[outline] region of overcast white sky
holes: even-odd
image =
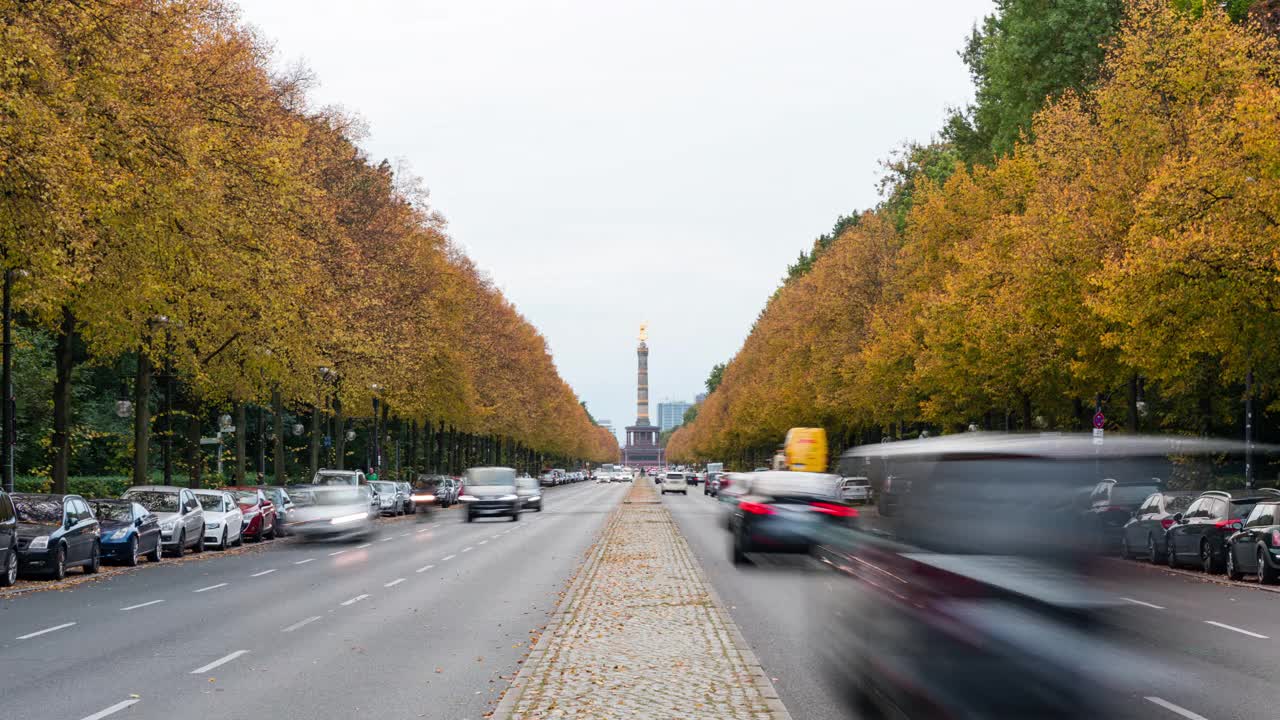
[[[561,373],[598,418],[609,418],[618,429],[635,421],[635,345],[639,323],[650,322],[650,402],[694,398],[712,365],[732,357],[789,263],[841,214],[876,203],[877,162],[905,139],[925,140],[940,127],[947,106],[969,101],[972,86],[957,53],[975,22],[992,10],[992,0],[798,0],[771,2],[720,0],[364,0],[240,0],[244,18],[275,42],[280,65],[304,62],[320,82],[313,95],[316,105],[339,104],[367,119],[371,133],[364,145],[373,158],[403,161],[425,181],[453,236],[547,338]]]

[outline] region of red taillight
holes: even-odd
[[[722,488],[727,487],[731,484],[730,479],[726,477],[719,478],[719,487]]]
[[[1280,548],[1280,530],[1273,530],[1271,533],[1271,544],[1272,548]]]
[[[739,508],[745,513],[760,515],[772,515],[777,512],[774,508],[766,504],[751,502],[739,502]]]
[[[1163,529],[1168,529],[1174,524],[1174,520],[1171,518],[1165,518],[1160,521]]]
[[[816,511],[836,517],[846,518],[859,517],[858,509],[848,506],[829,503],[817,502],[811,506]]]

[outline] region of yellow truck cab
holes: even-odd
[[[785,452],[788,469],[795,471],[822,473],[826,472],[828,461],[828,450],[826,434],[824,428],[804,428],[798,427],[789,429],[785,441]]]

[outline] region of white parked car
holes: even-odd
[[[222,549],[241,545],[243,541],[242,533],[244,525],[244,515],[232,493],[219,490],[194,490],[194,494],[202,506],[205,520],[205,544]]]
[[[683,495],[687,495],[688,489],[688,484],[686,478],[686,474],[682,472],[667,472],[662,480],[661,493],[664,495],[670,492],[678,492]]]

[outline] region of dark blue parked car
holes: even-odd
[[[140,504],[127,500],[105,499],[89,500],[92,509],[101,527],[101,550],[103,559],[119,562],[129,566],[137,566],[140,556],[144,555],[152,562],[157,562],[162,558],[160,526],[157,517]]]

